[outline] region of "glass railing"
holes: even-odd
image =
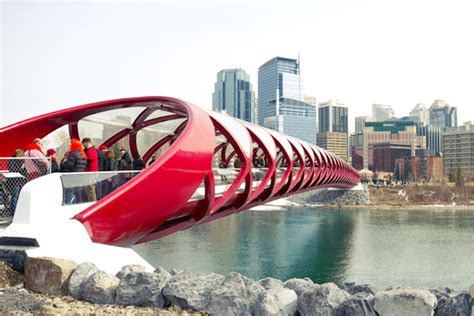
[[[128,182],[129,180],[138,175],[141,171],[131,171],[90,172],[78,173],[65,173],[61,174],[61,180],[63,191],[63,205],[71,205],[98,201]],[[236,179],[240,169],[230,168],[214,168],[213,172],[215,184],[215,197],[221,196],[229,189]],[[260,185],[269,168],[252,168],[253,181],[252,186],[253,191]],[[196,191],[189,201],[195,201],[204,199],[205,195],[204,182]],[[277,176],[277,185],[282,178],[287,168],[279,168],[276,170]],[[243,182],[236,192],[243,192],[245,189],[245,182]],[[270,187],[271,181],[268,181],[264,188]]]
[[[225,168],[214,168],[213,172],[215,184],[215,196],[218,197],[223,195],[231,186],[235,180],[240,170],[241,169]],[[252,186],[252,190],[255,190],[265,177],[268,168],[252,168],[253,181]],[[193,201],[204,199],[205,195],[205,188],[202,184],[195,192],[190,200]],[[245,189],[245,183],[244,181],[238,189],[237,192],[243,192]],[[269,188],[271,182],[269,180],[264,188]],[[283,170],[281,173],[285,172]]]
[[[94,202],[99,200],[116,190],[119,187],[127,183],[131,179],[139,174],[142,171],[133,171],[128,171],[91,172],[79,173],[67,173],[61,174],[61,179],[63,191],[63,205],[70,205],[83,203]]]

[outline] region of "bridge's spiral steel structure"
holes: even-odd
[[[155,239],[200,223],[208,222],[292,194],[324,187],[351,188],[360,181],[358,172],[339,157],[319,147],[265,128],[235,119],[219,113],[204,110],[187,102],[167,97],[138,97],[100,102],[70,108],[35,117],[0,129],[0,156],[10,156],[16,148],[24,148],[36,137],[44,137],[62,127],[67,126],[70,138],[88,137],[79,133],[78,123],[87,117],[118,109],[142,109],[130,125],[101,142],[109,147],[121,140],[126,139],[133,157],[141,155],[146,162],[165,145],[169,147],[156,161],[127,183],[73,217],[84,225],[93,241],[100,243],[119,245],[129,245]],[[180,120],[180,124],[170,133],[156,140],[153,145],[144,152],[139,152],[136,135],[143,129],[175,120]],[[216,160],[227,165],[240,160],[240,167],[235,170],[235,178],[219,193],[219,179],[216,173]],[[255,181],[256,169],[260,170],[259,179]],[[196,198],[195,194],[200,188],[203,194]],[[153,114],[156,110],[166,114],[158,116]]]

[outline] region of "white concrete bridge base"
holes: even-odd
[[[132,249],[93,243],[83,225],[79,222],[71,218],[82,209],[89,207],[89,203],[68,206],[62,205],[62,186],[59,174],[50,174],[27,183],[21,191],[16,211],[12,223],[0,232],[0,247],[25,249],[27,256],[32,257],[49,257],[61,259],[72,260],[79,264],[85,262],[91,262],[97,265],[99,269],[114,274],[120,270],[124,265],[137,264],[144,266],[148,271],[153,271],[153,267]]]

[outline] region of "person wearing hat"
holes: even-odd
[[[106,160],[107,162],[106,151],[108,150],[107,146],[103,145],[102,145],[98,147],[98,170],[101,171],[106,171]]]
[[[56,156],[56,151],[53,149],[51,148],[47,150],[47,154],[46,157],[49,157],[51,161],[51,173],[59,172],[59,167]]]
[[[92,142],[91,138],[87,137],[82,139],[82,143],[87,159],[87,163],[86,167],[84,171],[93,173],[99,171],[98,155],[98,151]],[[84,186],[84,191],[87,202],[95,202],[97,199],[97,191],[96,184],[97,180],[95,175],[90,175],[90,184]]]

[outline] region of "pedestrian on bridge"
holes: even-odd
[[[92,143],[90,138],[87,137],[82,139],[82,144],[84,147],[84,151],[86,155],[87,159],[87,164],[84,172],[98,172],[99,170],[98,151]],[[101,187],[96,185],[96,177],[92,176],[89,180],[90,183],[84,187],[86,200],[89,202],[97,201],[97,188],[101,197]]]
[[[44,175],[48,174],[48,167],[49,163],[45,157],[42,149],[43,143],[41,139],[37,138],[30,144],[29,144],[24,156],[30,158],[25,160],[25,166],[28,173],[28,180],[32,180]]]

